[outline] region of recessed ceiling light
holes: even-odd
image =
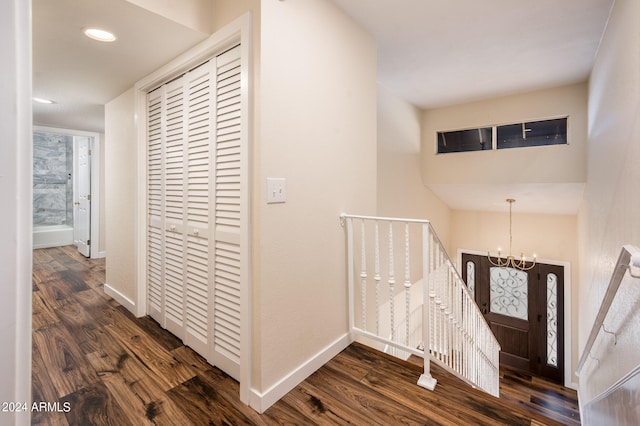
[[[96,28],[84,28],[84,34],[88,37],[95,40],[103,42],[112,42],[116,40],[116,36],[112,33],[108,31]]]
[[[51,104],[56,103],[53,101],[48,99],[36,97],[33,97],[32,100],[34,102],[44,104]]]

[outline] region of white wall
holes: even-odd
[[[581,273],[580,300],[580,349],[585,344],[621,247],[624,243],[640,246],[640,199],[637,195],[640,176],[640,64],[638,53],[640,49],[640,2],[633,0],[616,0],[596,60],[589,84],[588,180],[586,193],[580,214]],[[617,333],[617,343],[614,347],[610,335],[603,341],[610,349],[596,349],[592,356],[599,359],[599,363],[589,362],[580,378],[580,395],[582,404],[603,390],[640,362],[640,286],[637,280],[624,280],[612,308],[613,312],[605,321],[607,329]],[[628,424],[637,424],[640,420],[637,409],[627,403],[627,409],[619,412],[620,417],[627,413]],[[593,376],[589,376],[589,369],[595,369]]]
[[[104,160],[105,170],[104,196],[105,214],[105,246],[107,254],[105,290],[130,310],[136,298],[136,254],[135,247],[136,226],[135,228],[137,167],[135,143],[134,110],[134,90],[130,89],[105,105],[105,137],[104,146],[105,156]]]
[[[256,349],[258,362],[253,383],[258,392],[268,392],[313,363],[313,359],[347,333],[347,312],[345,234],[339,223],[339,213],[370,214],[376,211],[376,48],[374,39],[340,11],[330,0],[308,0],[304,1],[262,1],[259,109],[261,115],[258,146],[255,158],[257,182],[254,212],[256,235],[254,242],[254,289]],[[287,202],[283,204],[266,204],[266,177],[282,177],[287,179]]]
[[[31,319],[32,179],[31,42],[31,2],[27,0],[7,0],[2,2],[0,17],[0,51],[3,55],[3,63],[0,67],[0,132],[0,192],[3,198],[0,208],[0,270],[2,294],[0,301],[0,366],[0,402],[22,402],[30,404],[31,385],[30,381],[31,367]],[[0,411],[0,424],[29,425],[29,412]]]

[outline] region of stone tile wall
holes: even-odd
[[[62,135],[39,132],[33,132],[33,226],[68,225],[73,226],[73,136]]]

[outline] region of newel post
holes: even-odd
[[[422,273],[422,281],[423,313],[422,317],[423,319],[422,330],[423,334],[424,362],[424,372],[420,377],[417,383],[420,386],[430,390],[434,390],[437,382],[430,374],[430,330],[431,322],[429,305],[430,301],[429,294],[430,290],[428,286],[429,280],[429,261],[431,254],[429,251],[430,247],[429,242],[429,224],[426,223],[422,225]]]
[[[354,340],[353,332],[355,324],[354,299],[354,256],[353,227],[352,218],[348,217],[346,218],[342,217],[346,220],[347,236],[347,260],[348,282],[349,324],[349,329],[350,341],[353,342]]]

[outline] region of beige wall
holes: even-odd
[[[423,184],[420,166],[421,111],[395,95],[379,84],[377,92],[377,130],[378,134],[377,185],[377,215],[387,217],[404,217],[430,220],[439,237],[448,251],[450,209]]]
[[[130,89],[117,98],[109,102],[105,107],[105,123],[104,158],[105,172],[103,201],[105,209],[104,221],[105,225],[105,245],[107,253],[106,266],[106,284],[131,300],[136,299],[136,263],[135,238],[137,231],[135,224],[137,164],[135,143],[134,110],[134,90]]]
[[[348,332],[345,253],[345,234],[339,223],[341,212],[360,213],[376,212],[376,46],[374,40],[331,2],[323,0],[304,1],[263,1],[261,9],[260,107],[259,156],[255,158],[257,179],[255,204],[254,275],[255,331],[258,341],[259,360],[253,386],[264,392]],[[283,204],[266,204],[266,177],[282,177],[287,179],[287,202]]]
[[[465,184],[486,185],[545,183],[582,184],[587,180],[587,85],[583,83],[424,111],[422,117],[422,175],[426,185],[437,185],[441,189],[449,185]],[[453,130],[555,117],[569,115],[569,145],[520,150],[505,150],[436,155],[437,131]],[[570,262],[572,291],[571,336],[571,369],[575,370],[578,358],[578,327],[579,262],[577,236],[577,215],[514,214],[514,254],[537,255],[542,259]],[[450,218],[448,247],[449,255],[455,257],[459,249],[484,251],[500,248],[508,252],[508,214],[471,211],[453,211]],[[576,378],[572,373],[571,381],[576,383]]]
[[[504,183],[506,179],[511,183],[577,183],[586,181],[586,166],[587,92],[585,83],[568,86],[429,110],[424,111],[422,133],[422,167],[425,184],[451,184],[470,183],[470,179],[476,184],[493,184]],[[569,115],[569,144],[540,148],[469,152],[436,156],[438,131],[455,130],[549,118]]]
[[[640,64],[638,57],[640,46],[640,2],[633,0],[616,0],[596,60],[589,84],[589,130],[588,139],[589,155],[587,188],[580,214],[581,273],[580,298],[580,349],[585,344],[621,247],[624,243],[640,246],[640,199],[637,195],[640,176]],[[589,362],[580,378],[580,393],[583,404],[640,363],[640,287],[637,280],[625,279],[614,302],[611,313],[605,321],[607,329],[617,333],[617,344],[613,345],[612,336],[605,336],[603,346],[592,353],[592,357],[599,359],[599,363]],[[633,410],[629,407],[618,411],[619,415],[634,415]],[[633,420],[626,419],[629,424],[638,422],[636,409]],[[591,376],[590,369],[596,369]]]
[[[213,31],[217,31],[237,18],[249,11],[252,13],[254,29],[259,29],[260,19],[260,0],[213,0],[213,8],[211,17],[212,27]],[[260,34],[258,30],[254,34],[254,43],[260,39]]]
[[[536,255],[542,259],[571,262],[573,266],[577,265],[577,215],[567,215],[527,214],[514,212],[512,216],[513,254],[518,257],[522,252],[529,257]],[[451,216],[451,237],[450,244],[455,254],[458,249],[465,249],[478,250],[485,253],[489,250],[493,253],[500,247],[505,256],[509,249],[509,213],[467,211],[453,210]]]

